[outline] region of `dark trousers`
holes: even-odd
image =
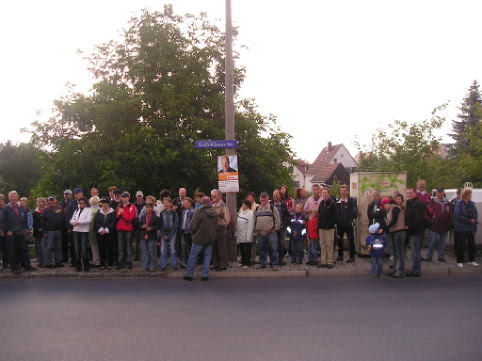
[[[140,258],[140,230],[135,228],[133,232],[134,244],[133,256],[133,260],[139,260]]]
[[[5,236],[0,236],[0,246],[1,260],[3,264],[4,269],[5,268],[10,264],[9,259],[8,245]]]
[[[181,260],[183,262],[187,265],[189,258],[192,246],[193,241],[192,240],[192,234],[190,233],[183,233],[182,243],[182,247]]]
[[[239,246],[240,246],[241,260],[241,264],[246,266],[250,266],[252,265],[251,261],[251,257],[252,243],[240,243]]]
[[[114,247],[117,242],[117,238],[112,234],[108,234],[102,235],[98,234],[97,239],[99,251],[100,261],[100,267],[106,267],[106,265],[112,268],[114,259]]]
[[[175,246],[176,250],[176,254],[178,255],[180,261],[182,261],[182,247],[183,237],[183,233],[181,229],[178,229],[176,233],[176,242]]]
[[[227,268],[227,252],[226,227],[217,227],[215,243],[213,248],[212,257],[213,264],[215,268]]]
[[[76,257],[75,256],[76,261],[75,265],[77,270],[81,270],[82,268],[86,271],[88,271],[90,266],[90,261],[88,245],[88,238],[89,232],[71,232],[73,237]]]
[[[454,232],[454,246],[456,255],[457,263],[463,263],[464,261],[465,250],[467,249],[468,257],[469,262],[475,262],[475,249],[476,251],[474,232]]]
[[[339,249],[338,250],[338,255],[343,258],[343,238],[346,233],[349,243],[349,257],[354,259],[355,255],[354,230],[352,226],[338,226],[337,231],[338,236],[338,240],[336,241]]]
[[[32,267],[28,253],[28,246],[25,235],[18,236],[16,235],[8,236],[7,234],[6,239],[9,254],[9,258],[12,271],[20,269],[20,265],[26,268]]]

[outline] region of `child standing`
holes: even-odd
[[[313,212],[312,217],[308,220],[307,224],[308,238],[308,260],[307,265],[315,266],[318,265],[318,246],[319,240],[318,221],[318,217],[317,213]]]
[[[366,244],[370,253],[371,259],[371,277],[381,277],[383,270],[383,258],[385,253],[384,250],[387,245],[387,241],[386,237],[382,233],[383,231],[380,227],[380,223],[375,223],[369,227],[370,236],[368,236],[366,240]]]
[[[290,225],[291,230],[290,234],[291,250],[291,262],[293,263],[302,264],[303,258],[303,240],[305,236],[306,220],[303,214],[303,205],[298,203],[295,207],[295,212],[291,220]]]

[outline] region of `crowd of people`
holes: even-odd
[[[97,188],[91,189],[89,198],[85,197],[82,188],[66,189],[60,202],[56,196],[36,199],[36,210],[30,212],[27,198],[20,198],[16,191],[8,192],[8,205],[4,195],[0,195],[0,245],[2,268],[10,268],[15,275],[21,274],[21,270],[34,271],[28,252],[28,240],[34,238],[38,267],[49,268],[65,267],[67,262],[78,271],[88,272],[93,267],[104,271],[132,269],[132,261],[140,260],[144,272],[164,271],[169,267],[174,270],[186,268],[185,280],[191,281],[197,264],[202,264],[202,280],[208,280],[210,269],[221,272],[228,268],[227,238],[234,237],[239,246],[239,267],[248,268],[257,263],[259,268],[270,267],[274,271],[286,263],[285,257],[290,257],[291,263],[302,264],[306,253],[308,265],[333,269],[335,262],[356,262],[354,226],[359,214],[357,199],[350,196],[348,187],[342,184],[338,200],[332,196],[329,188],[313,184],[311,197],[304,188],[296,188],[296,197],[290,197],[288,186],[284,185],[270,193],[261,192],[258,199],[255,193],[248,192],[237,215],[233,215],[223,201],[222,194],[218,189],[211,190],[210,197],[200,192],[190,199],[185,188],[180,188],[176,199],[165,189],[160,192],[159,200],[138,190],[132,203],[130,193],[113,187],[108,188],[108,196],[100,198]],[[392,277],[421,277],[421,260],[432,261],[436,248],[439,262],[445,262],[446,239],[450,230],[454,230],[454,245],[458,267],[463,267],[466,249],[468,253],[468,265],[475,267],[475,234],[479,222],[471,188],[459,189],[454,200],[447,200],[443,187],[436,188],[436,196],[432,198],[425,188],[425,180],[419,180],[416,188],[408,187],[405,196],[399,193],[382,199],[379,192],[372,192],[373,199],[367,209],[370,236],[364,241],[371,257],[371,277],[381,277],[385,255],[394,261]],[[404,261],[406,244],[410,245],[413,266],[410,272],[405,271]],[[423,259],[421,252],[422,238],[429,233],[429,250]],[[348,241],[348,259],[344,258],[344,236]]]

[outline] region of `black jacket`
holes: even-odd
[[[327,230],[328,229],[334,229],[337,223],[337,211],[336,202],[330,198],[327,200],[322,200],[319,205],[318,212],[318,228]]]
[[[54,208],[46,207],[42,216],[42,226],[43,232],[63,230],[65,225],[65,215],[60,205]]]
[[[280,201],[281,205],[275,205],[273,200],[272,199],[269,203],[278,209],[281,224],[280,228],[285,228],[290,224],[291,220],[291,215],[288,209],[286,202],[282,200]]]
[[[115,211],[109,212],[109,213],[105,215],[102,213],[102,209],[98,209],[100,210],[95,214],[94,221],[94,227],[93,229],[96,235],[99,236],[99,232],[98,232],[100,228],[108,228],[109,230],[109,235],[113,236],[114,234],[115,236],[116,228],[116,215]]]
[[[337,202],[337,214],[338,226],[345,227],[353,227],[353,222],[358,216],[358,208],[357,204],[356,199],[352,197],[348,197],[347,202],[341,202],[341,197]]]
[[[369,219],[369,224],[379,223],[382,228],[386,228],[386,219],[387,213],[383,207],[380,207],[380,202],[382,201],[378,200],[380,201],[372,201],[369,205],[367,211],[367,215]]]
[[[151,228],[151,231],[147,231],[147,230],[142,228],[146,223],[147,213],[144,213],[141,217],[139,223],[140,235],[140,239],[143,240],[146,234],[148,235],[148,239],[153,240],[151,239],[157,240],[157,230],[159,229],[160,223],[160,218],[153,211],[153,213],[150,220],[149,219],[149,224],[146,225]]]
[[[424,223],[427,206],[416,197],[406,201],[405,220],[407,231],[409,236],[418,235],[423,235],[425,227]]]

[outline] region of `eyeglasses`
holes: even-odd
[[[79,202],[79,204],[87,204],[84,202]]]

